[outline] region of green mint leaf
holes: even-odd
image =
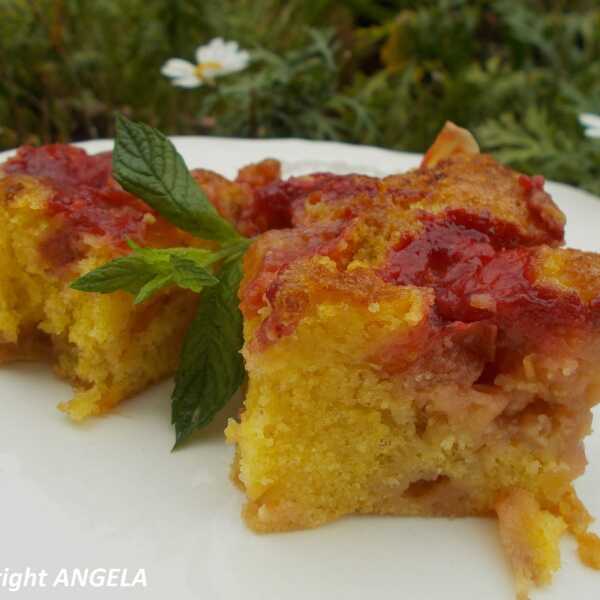
[[[72,282],[70,287],[76,290],[87,292],[110,293],[118,290],[122,290],[136,295],[142,287],[155,276],[155,271],[152,265],[139,256],[131,255],[116,259],[86,274]]]
[[[172,255],[170,259],[173,272],[173,281],[180,287],[189,289],[195,292],[200,292],[202,288],[218,284],[219,280],[212,275],[208,270],[191,259],[175,255]]]
[[[158,131],[144,124],[133,122],[121,115],[117,115],[116,124],[116,137],[113,155],[113,175],[123,188],[140,198],[174,225],[200,238],[214,240],[224,243],[239,241],[242,237],[231,224],[220,216],[189,172],[182,158],[168,138]]]
[[[175,387],[172,397],[172,422],[175,427],[176,437],[174,448],[178,447],[194,430],[208,424],[239,388],[244,378],[244,363],[240,352],[243,343],[242,321],[237,294],[242,275],[241,259],[224,264],[219,274],[220,283],[203,291],[197,314],[186,336],[175,381]]]
[[[172,257],[175,257],[188,260],[199,266],[205,267],[217,262],[223,258],[223,251],[213,251],[205,249],[184,247],[159,249],[153,248],[145,248],[137,247],[136,254],[156,264],[168,265],[171,261]]]
[[[160,274],[155,276],[140,288],[134,300],[134,304],[139,304],[144,302],[160,290],[165,287],[173,283],[173,278],[172,274],[168,273],[166,274]]]
[[[178,248],[162,249],[142,248],[133,243],[129,243],[133,251],[129,256],[118,258],[83,276],[71,283],[72,288],[80,291],[106,293],[122,290],[134,295],[136,304],[146,301],[162,288],[173,284],[199,293],[203,288],[215,285],[220,281],[206,268],[225,257],[222,251],[213,252],[204,249],[190,248]]]

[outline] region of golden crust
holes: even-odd
[[[395,176],[384,179],[388,193],[402,195],[402,189],[421,194],[421,199],[409,203],[414,210],[426,210],[434,213],[456,208],[484,217],[488,216],[501,222],[515,226],[515,236],[519,237],[518,242],[530,244],[548,243],[556,244],[561,242],[565,218],[547,193],[541,191],[537,205],[532,202],[530,193],[519,183],[521,175],[500,164],[489,155],[475,154],[448,158],[438,164],[435,168],[415,170],[405,175]],[[539,218],[541,212],[548,215],[546,219]]]
[[[536,280],[540,283],[547,284],[565,292],[574,292],[588,305],[600,300],[600,262],[598,254],[566,248],[552,249],[543,246],[539,251],[536,263]]]
[[[543,188],[532,186],[531,180],[500,165],[488,155],[461,155],[440,161],[435,168],[421,168],[402,175],[387,177],[382,180],[357,175],[337,176],[322,174],[277,183],[277,193],[287,197],[293,229],[273,230],[258,238],[247,254],[245,261],[245,275],[241,290],[242,309],[246,318],[251,319],[258,314],[269,314],[272,322],[274,313],[281,309],[283,322],[290,322],[290,309],[274,299],[279,293],[283,298],[294,295],[293,289],[311,288],[310,271],[292,267],[314,256],[327,256],[348,281],[340,286],[348,293],[348,288],[355,284],[349,274],[357,267],[369,269],[378,277],[393,277],[396,249],[423,241],[423,248],[414,252],[431,252],[436,244],[449,244],[450,253],[457,253],[464,232],[470,231],[472,240],[484,240],[492,254],[498,254],[498,264],[504,259],[503,270],[513,269],[516,281],[518,268],[525,274],[530,260],[541,264],[536,247],[545,248],[544,257],[552,253],[552,248],[562,243],[564,217]],[[481,289],[473,290],[463,301],[483,310],[488,302],[489,312],[495,312],[498,298],[492,298]],[[589,295],[598,294],[588,286],[597,285],[579,280],[572,274],[569,281],[589,287],[573,291]],[[303,303],[294,304],[296,322],[300,319]],[[539,285],[550,285],[548,276],[539,278]],[[518,248],[521,254],[512,256],[507,251]],[[576,251],[568,251],[571,257],[579,256]],[[481,278],[491,276],[483,269]],[[595,257],[590,256],[589,261],[597,264]],[[574,272],[579,269],[572,260]]]

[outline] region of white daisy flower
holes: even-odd
[[[217,77],[243,70],[248,64],[250,56],[248,52],[240,49],[238,43],[233,41],[225,42],[221,37],[211,40],[208,44],[198,47],[195,52],[196,64],[177,58],[170,59],[162,66],[161,73],[172,80],[173,85],[186,88],[195,88]]]
[[[580,124],[584,127],[584,132],[587,137],[594,138],[600,138],[600,116],[592,113],[583,113],[579,115],[579,120]]]

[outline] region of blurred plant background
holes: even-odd
[[[600,2],[594,0],[50,0],[0,0],[0,149],[23,144],[113,136],[113,113],[117,110],[173,134],[200,134],[257,137],[291,136],[372,144],[410,151],[423,151],[447,118],[473,130],[484,148],[518,169],[576,184],[600,194],[600,140],[587,138],[576,117],[584,111],[600,113]],[[193,60],[195,47],[217,36],[236,41],[253,55],[249,68],[193,90],[176,88],[160,74],[161,65],[172,56]]]

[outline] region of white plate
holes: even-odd
[[[5,366],[0,372],[1,421],[0,438],[0,584],[3,570],[47,569],[49,584],[62,568],[127,568],[129,582],[140,567],[145,569],[148,587],[68,590],[61,588],[25,589],[17,598],[85,598],[98,596],[188,600],[280,600],[392,598],[411,600],[506,600],[514,597],[513,582],[498,539],[495,521],[480,519],[431,519],[360,517],[346,518],[317,530],[262,536],[247,531],[239,517],[243,498],[227,479],[233,449],[225,445],[222,433],[226,415],[222,414],[208,430],[179,452],[170,453],[174,435],[169,424],[169,382],[125,403],[107,418],[96,419],[81,426],[71,424],[54,406],[69,396],[70,387],[56,379],[45,365]],[[354,170],[379,174],[401,171],[416,165],[420,159],[415,155],[341,144],[295,140],[252,141],[231,139],[181,137],[173,139],[190,167],[208,167],[231,177],[239,166],[267,157],[281,158],[291,173],[317,169]],[[567,239],[571,246],[599,251],[600,199],[568,186],[548,183],[548,188],[568,216]],[[561,568],[551,588],[533,593],[532,598],[589,600],[600,597],[600,574],[580,565],[572,539],[564,539]],[[597,432],[587,440],[589,470],[578,482],[577,489],[592,513],[600,517],[600,436]],[[110,140],[80,144],[92,152],[111,148]]]

